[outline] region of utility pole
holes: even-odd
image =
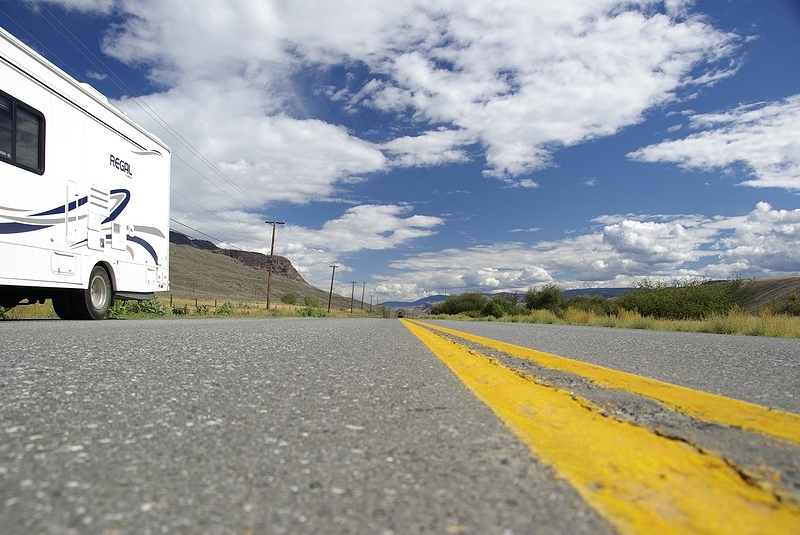
[[[354,289],[356,282],[354,281],[352,281],[351,298],[351,314],[353,313],[354,295]]]
[[[330,290],[328,306],[327,312],[330,313],[332,296],[334,285],[334,280],[335,270],[337,266],[335,264],[328,267],[334,268],[332,270],[332,274]]]
[[[270,309],[270,300],[271,282],[275,240],[276,226],[279,224],[285,224],[284,220],[279,222],[275,219],[271,222],[266,220],[265,223],[271,223],[273,226],[271,249],[269,261],[268,274],[268,283],[266,305],[267,311],[271,310]]]
[[[366,282],[363,282],[362,290],[361,305],[361,309],[363,312],[364,307],[364,303],[365,289]]]

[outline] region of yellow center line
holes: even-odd
[[[570,482],[585,500],[621,532],[627,534],[729,534],[796,534],[800,532],[800,510],[780,501],[770,492],[747,484],[738,473],[720,458],[702,453],[690,445],[655,435],[645,428],[607,418],[586,408],[565,391],[537,384],[483,356],[411,322],[403,320],[404,325],[434,352],[463,382],[482,401],[542,460],[553,467],[557,474]]]
[[[787,412],[663,382],[657,380],[574,360],[491,339],[426,323],[417,322],[426,327],[456,336],[517,357],[533,361],[549,369],[571,372],[582,376],[604,387],[632,392],[659,401],[673,410],[680,412],[702,421],[751,431],[800,444],[800,415]]]

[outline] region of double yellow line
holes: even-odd
[[[574,486],[584,499],[620,531],[627,534],[674,533],[742,534],[753,533],[796,535],[800,533],[800,508],[780,499],[766,486],[749,483],[723,459],[686,443],[662,437],[645,427],[604,416],[600,410],[592,410],[592,403],[563,390],[534,383],[512,370],[435,332],[450,334],[517,357],[530,359],[543,366],[580,375],[602,386],[629,391],[660,401],[668,407],[704,421],[745,429],[800,444],[800,416],[596,366],[473,335],[436,326],[403,320],[406,327],[433,351],[534,453]]]

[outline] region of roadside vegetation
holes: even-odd
[[[795,292],[778,302],[773,302],[754,310],[749,305],[753,298],[752,281],[736,280],[714,281],[689,280],[667,284],[645,280],[621,295],[608,299],[598,295],[578,295],[566,298],[563,290],[555,284],[530,289],[523,295],[518,294],[489,297],[475,291],[450,296],[422,318],[581,325],[608,327],[800,338],[800,298]],[[395,317],[396,313],[378,305],[369,310],[342,308],[327,311],[327,304],[312,296],[306,296],[301,300],[297,295],[286,293],[267,310],[264,303],[176,298],[165,295],[149,301],[117,301],[108,314],[112,319],[157,318],[251,317]],[[49,301],[44,304],[19,306],[12,309],[0,308],[0,320],[27,319],[53,319],[57,318]]]
[[[284,294],[278,303],[272,303],[270,309],[266,309],[264,302],[257,303],[252,302],[174,298],[168,296],[159,296],[152,300],[142,301],[116,301],[108,314],[109,319],[178,318],[235,317],[390,317],[390,311],[384,307],[372,307],[372,313],[367,310],[354,309],[351,313],[349,308],[333,309],[327,312],[327,303],[323,305],[319,299],[313,296],[305,296],[302,304],[298,303],[299,298],[294,294]],[[43,304],[21,305],[11,309],[0,307],[0,320],[31,319],[57,319],[50,300]]]
[[[712,281],[690,280],[667,284],[645,280],[619,296],[609,299],[596,295],[577,295],[566,299],[562,289],[554,284],[529,289],[523,299],[516,295],[510,297],[498,296],[491,299],[480,293],[472,292],[451,296],[435,306],[426,319],[454,319],[597,326],[608,327],[800,338],[800,299],[794,292],[784,302],[774,303],[751,312],[745,312],[754,295],[751,282],[738,279],[726,281]]]

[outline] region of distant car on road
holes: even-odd
[[[405,313],[403,312],[405,311],[401,310],[397,312],[397,318],[404,318]]]

